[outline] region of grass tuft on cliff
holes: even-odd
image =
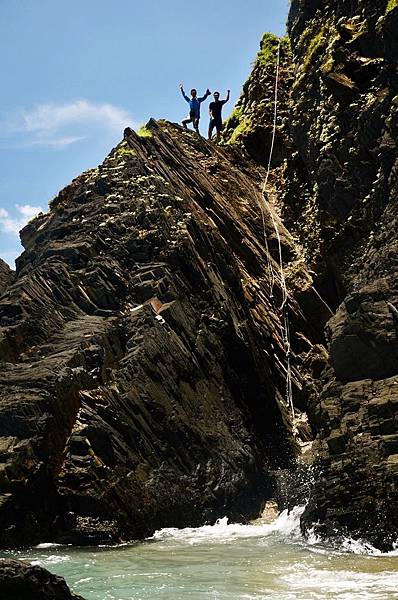
[[[137,131],[137,135],[140,137],[147,138],[151,138],[153,135],[149,128],[145,126],[143,126]]]
[[[389,0],[386,7],[385,13],[386,15],[393,10],[398,7],[398,0]]]
[[[135,154],[136,154],[134,150],[124,143],[122,143],[116,150],[116,154],[121,157],[128,157],[135,156]]]
[[[275,35],[268,32],[264,34],[262,39],[260,43],[260,50],[257,55],[256,63],[261,66],[266,66],[271,62],[275,61],[277,54],[279,43],[288,43],[288,37],[280,38]]]

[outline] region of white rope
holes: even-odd
[[[269,245],[266,230],[264,206],[266,208],[271,217],[278,243],[280,282],[282,294],[282,303],[280,309],[283,316],[281,325],[283,342],[286,358],[286,401],[291,412],[293,427],[293,434],[295,434],[294,425],[295,414],[293,400],[291,358],[291,348],[290,327],[288,311],[288,295],[284,273],[283,265],[282,246],[280,235],[274,216],[272,208],[269,207],[265,198],[270,174],[275,142],[277,126],[278,104],[279,79],[280,73],[280,43],[279,43],[277,52],[274,100],[274,110],[273,129],[267,170],[262,189],[262,202],[259,201],[262,217],[263,231],[267,257],[267,262],[270,281],[270,297],[273,298],[273,291],[275,283],[275,275],[272,267],[269,250]]]

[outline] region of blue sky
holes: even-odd
[[[231,109],[249,72],[263,32],[284,33],[289,0],[204,0],[197,2],[182,0],[12,0],[0,0],[0,67],[2,75],[0,108],[0,257],[12,264],[21,251],[18,230],[38,211],[47,209],[48,201],[77,175],[101,162],[121,137],[125,126],[138,126],[152,117],[179,121],[186,116],[187,106],[178,89],[179,82],[183,82],[187,90],[196,86],[199,91],[219,89],[223,95],[229,87],[232,93]],[[205,110],[200,129],[205,132],[207,121]]]

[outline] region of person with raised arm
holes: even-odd
[[[198,97],[196,88],[191,90],[191,99],[185,94],[182,83],[180,87],[181,92],[184,98],[189,104],[189,117],[181,122],[183,126],[186,130],[188,124],[192,123],[195,130],[199,135],[200,108],[202,102],[206,100],[211,93],[209,89],[207,89],[203,97]]]
[[[219,143],[222,130],[223,126],[222,119],[222,109],[225,103],[229,102],[230,96],[230,90],[228,90],[226,100],[220,100],[220,92],[214,92],[213,96],[215,100],[210,103],[209,108],[210,119],[208,135],[208,139],[211,140],[214,128],[216,129],[216,142]]]

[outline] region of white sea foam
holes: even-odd
[[[71,560],[71,557],[68,555],[55,554],[57,555],[51,555],[31,561],[32,566],[33,565],[37,565],[45,567],[48,565],[55,565],[61,563],[66,562]]]
[[[93,581],[93,577],[86,577],[88,578],[83,578],[76,581],[75,584],[76,586],[80,584],[85,583],[92,581]]]
[[[383,552],[364,540],[356,539],[349,537],[342,539],[326,541],[317,535],[313,529],[308,531],[305,542],[307,546],[307,549],[313,552],[323,554],[336,554],[347,553],[368,556],[391,557],[398,556],[398,541],[393,546],[393,550],[387,552]]]
[[[271,535],[274,540],[287,541],[301,546],[314,553],[329,555],[345,553],[372,556],[398,556],[398,543],[391,552],[384,553],[367,542],[348,537],[338,541],[338,545],[333,540],[329,542],[322,539],[311,529],[304,540],[300,528],[300,519],[306,506],[297,506],[292,509],[282,511],[275,521],[269,524],[251,524],[247,525],[236,523],[229,523],[227,517],[220,519],[213,525],[207,525],[196,528],[167,528],[156,531],[150,540],[192,545],[201,544],[212,544],[227,543],[234,540],[256,538],[259,545],[266,545]]]
[[[51,545],[18,552],[16,556],[43,566],[65,577],[71,588],[85,597],[101,600],[116,598],[120,600],[151,600],[162,597],[166,600],[179,600],[203,598],[230,600],[267,600],[274,597],[283,600],[322,600],[337,597],[341,600],[398,600],[398,588],[397,549],[385,555],[368,545],[348,538],[338,545],[324,542],[312,534],[306,541],[300,533],[300,519],[305,507],[299,506],[289,512],[284,510],[273,523],[245,525],[229,523],[225,517],[213,525],[181,529],[171,528],[157,531],[148,543],[138,543],[118,548],[55,548]]]
[[[309,567],[303,564],[298,567],[297,565],[295,571],[281,576],[280,579],[289,585],[289,589],[303,590],[304,587],[310,594],[312,590],[321,591],[326,594],[332,593],[338,595],[339,599],[342,598],[352,599],[357,598],[367,598],[366,592],[373,592],[380,593],[380,596],[371,596],[385,599],[383,592],[395,592],[398,588],[398,571],[381,571],[374,573],[368,573],[361,571],[339,569],[338,571],[330,569]],[[356,591],[359,595],[354,595]]]
[[[203,543],[223,543],[237,539],[248,538],[263,538],[273,535],[280,534],[283,538],[292,536],[293,537],[299,535],[300,527],[300,517],[304,510],[304,506],[298,506],[290,511],[284,510],[272,524],[259,524],[247,525],[236,523],[229,523],[227,517],[220,519],[213,525],[207,525],[196,528],[186,528],[182,529],[174,528],[166,528],[155,532],[151,539],[158,541],[174,540],[174,541],[192,545]]]
[[[380,556],[398,556],[398,550],[393,550],[389,552],[385,553],[366,542],[362,540],[356,540],[348,537],[343,540],[340,547],[340,551],[363,555]]]

